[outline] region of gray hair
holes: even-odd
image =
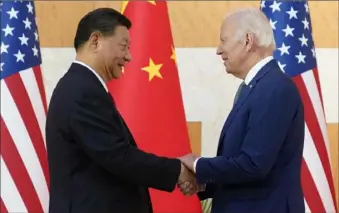
[[[243,39],[243,36],[247,33],[253,33],[255,38],[256,43],[258,46],[263,47],[275,49],[276,47],[273,31],[269,21],[264,13],[260,9],[256,8],[244,8],[246,9],[241,9],[234,12],[230,14],[226,17],[233,17],[238,27],[236,34],[237,39]]]

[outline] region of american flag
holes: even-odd
[[[261,10],[265,13],[269,20],[274,33],[277,48],[274,54],[275,59],[278,61],[280,67],[285,73],[291,77],[296,84],[302,97],[305,109],[305,135],[303,159],[302,170],[302,184],[305,200],[306,212],[327,213],[332,213],[336,212],[335,194],[329,156],[329,143],[323,105],[313,38],[309,7],[307,1],[297,0],[299,1],[261,1]]]
[[[0,6],[1,16],[1,154],[0,152],[1,168],[1,212],[48,212],[49,190],[49,174],[47,162],[47,156],[44,133],[47,107],[46,99],[40,66],[41,60],[37,26],[35,20],[34,1],[2,1]]]

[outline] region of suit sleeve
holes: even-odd
[[[198,192],[197,194],[200,200],[204,200],[209,198],[213,198],[214,196],[215,190],[216,192],[217,185],[212,183],[208,183],[207,182],[205,191],[201,192]]]
[[[136,147],[129,144],[122,133],[121,125],[114,115],[116,111],[105,97],[94,96],[90,97],[88,96],[78,101],[70,116],[70,128],[78,143],[89,156],[109,171],[116,176],[135,183],[161,190],[170,192],[174,190],[181,170],[181,162],[177,159],[172,159],[165,157],[160,157],[153,154],[142,151]]]
[[[291,124],[301,104],[300,100],[296,94],[296,90],[291,91],[291,88],[282,87],[278,87],[270,94],[262,97],[252,105],[248,123],[248,130],[241,148],[241,152],[237,155],[230,157],[219,156],[212,158],[202,158],[198,160],[196,171],[198,182],[204,182],[213,181],[220,184],[235,184],[244,183],[264,178],[267,175],[275,161]],[[303,113],[302,109],[299,113]]]

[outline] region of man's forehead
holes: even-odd
[[[235,20],[227,19],[225,19],[222,24],[221,29],[221,33],[224,34],[228,34],[235,30],[236,24],[235,25]]]
[[[222,24],[220,33],[222,36],[223,37],[227,36],[229,32],[229,26],[227,22],[223,22]]]
[[[118,26],[115,31],[115,33],[116,37],[117,37],[122,40],[126,40],[128,41],[130,40],[130,36],[129,31],[126,27]]]

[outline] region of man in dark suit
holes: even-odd
[[[222,57],[227,72],[243,80],[236,96],[234,105],[224,125],[221,133],[216,157],[208,158],[200,158],[192,154],[184,156],[180,159],[190,168],[195,171],[197,180],[201,187],[198,193],[201,200],[212,198],[212,213],[298,213],[305,212],[304,201],[300,177],[304,137],[304,117],[303,104],[297,88],[291,79],[281,71],[278,64],[272,56],[275,48],[274,36],[269,22],[260,10],[251,8],[238,11],[226,17],[221,27],[220,44],[216,53]]]
[[[74,46],[76,50],[76,59],[67,72],[59,81],[50,100],[46,126],[46,134],[48,157],[50,172],[50,213],[151,213],[152,209],[148,187],[169,192],[173,191],[177,184],[188,183],[187,191],[193,186],[195,179],[193,174],[177,159],[162,157],[139,150],[135,141],[127,126],[117,110],[114,101],[108,91],[105,83],[113,79],[119,78],[125,63],[131,60],[129,49],[129,34],[128,30],[131,26],[130,21],[120,13],[110,8],[100,8],[89,13],[81,19],[77,29],[74,41]]]

